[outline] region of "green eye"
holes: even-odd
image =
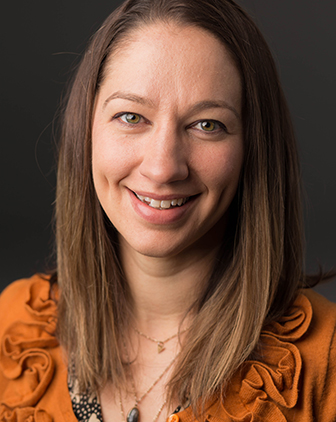
[[[132,124],[136,124],[140,122],[141,118],[140,115],[131,113],[127,113],[123,115],[122,114],[121,118],[124,122]]]
[[[202,130],[210,132],[215,130],[216,128],[216,123],[212,121],[203,121],[199,123],[201,124],[200,125],[202,129]]]

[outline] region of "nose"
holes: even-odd
[[[181,134],[179,134],[178,129],[171,127],[168,126],[159,128],[152,132],[144,146],[143,158],[140,167],[140,173],[154,182],[158,184],[165,184],[185,180],[189,174],[187,155]]]

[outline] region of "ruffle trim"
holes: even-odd
[[[54,371],[54,362],[48,349],[58,346],[58,342],[55,336],[57,317],[57,307],[55,301],[50,298],[50,285],[48,281],[38,278],[30,284],[27,297],[24,303],[24,307],[29,316],[26,320],[19,320],[10,325],[1,340],[0,359],[0,365],[2,373],[9,381],[0,404],[0,421],[13,422],[51,422],[52,418],[43,410],[35,407],[47,389],[53,377]]]
[[[299,383],[302,366],[302,361],[299,349],[293,344],[306,333],[311,322],[313,312],[311,304],[306,296],[300,294],[291,308],[289,314],[284,316],[280,320],[269,325],[261,332],[261,345],[260,360],[254,360],[246,361],[231,381],[223,403],[224,412],[234,422],[256,422],[263,421],[286,422],[286,418],[283,411],[294,407],[298,401]]]
[[[307,332],[312,318],[312,307],[307,297],[302,294],[297,298],[288,315],[266,327],[261,334],[261,359],[246,361],[231,381],[223,405],[223,410],[229,419],[236,422],[251,422],[266,421],[287,422],[282,410],[294,408],[298,400],[299,382],[302,366],[302,362],[299,349],[293,344]],[[40,278],[30,284],[27,300],[25,302],[25,309],[30,316],[29,322],[18,320],[8,328],[1,342],[0,359],[0,366],[4,375],[9,381],[0,406],[0,422],[51,422],[53,418],[43,410],[36,407],[52,380],[54,372],[54,363],[48,349],[59,346],[55,335],[57,316],[57,307],[55,301],[50,298],[50,283]],[[215,421],[217,415],[208,415],[207,419]]]

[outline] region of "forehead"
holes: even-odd
[[[210,93],[216,96],[227,95],[241,99],[241,84],[239,72],[226,46],[210,33],[197,27],[163,23],[156,23],[138,28],[129,33],[117,46],[108,59],[104,74],[103,84],[117,89],[134,89],[140,94],[150,94],[158,100],[163,97],[175,95],[186,96],[192,101],[193,97],[206,96]]]

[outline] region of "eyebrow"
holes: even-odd
[[[118,99],[123,99],[153,108],[155,108],[155,105],[150,99],[133,94],[125,92],[117,91],[108,97],[105,101],[103,105],[103,111],[111,100]],[[224,108],[228,109],[233,112],[238,119],[240,119],[240,115],[236,109],[225,101],[223,100],[204,100],[206,101],[201,101],[192,106],[190,113],[193,113],[213,108]]]
[[[126,92],[117,91],[108,97],[105,101],[103,105],[103,110],[105,109],[107,105],[111,100],[118,99],[123,99],[140,104],[153,108],[155,107],[153,102],[150,100],[146,98],[139,96],[135,94],[131,94]]]
[[[202,101],[198,103],[197,103],[191,108],[191,112],[196,112],[208,109],[217,108],[224,108],[228,109],[233,112],[238,119],[240,119],[240,115],[236,109],[225,101],[223,100],[213,100],[215,101],[209,100],[205,100],[207,101]]]

